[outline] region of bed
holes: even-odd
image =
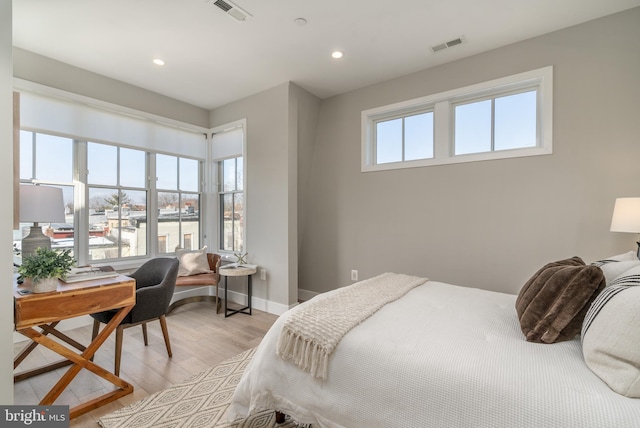
[[[525,340],[514,306],[518,296],[427,280],[401,297],[383,306],[344,336],[331,355],[325,379],[316,377],[278,356],[276,351],[280,332],[287,319],[313,302],[317,297],[292,309],[280,317],[265,336],[235,391],[228,416],[233,419],[266,409],[282,412],[301,424],[330,428],[381,427],[533,427],[537,428],[640,427],[640,401],[615,392],[585,364],[580,336],[554,344],[531,343]],[[320,296],[338,293],[340,288]]]

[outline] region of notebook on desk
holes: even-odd
[[[68,283],[72,283],[89,280],[107,278],[114,277],[119,274],[110,266],[92,267],[94,266],[85,266],[81,267],[74,268],[68,273],[66,279],[62,279],[63,282]]]

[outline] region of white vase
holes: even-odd
[[[44,293],[58,290],[57,289],[58,283],[58,278],[46,278],[41,280],[33,281],[32,279],[31,284],[32,284],[31,289],[32,293]]]

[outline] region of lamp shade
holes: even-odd
[[[20,185],[20,222],[37,223],[42,222],[51,223],[53,222],[60,223],[65,223],[64,204],[62,189],[48,186],[30,185]]]
[[[610,231],[614,232],[619,232],[640,233],[640,197],[635,197],[631,198],[616,198]]]

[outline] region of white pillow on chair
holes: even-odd
[[[201,249],[192,251],[186,250],[176,250],[176,256],[179,261],[179,269],[178,276],[188,276],[205,273],[211,273],[207,257],[207,245]]]

